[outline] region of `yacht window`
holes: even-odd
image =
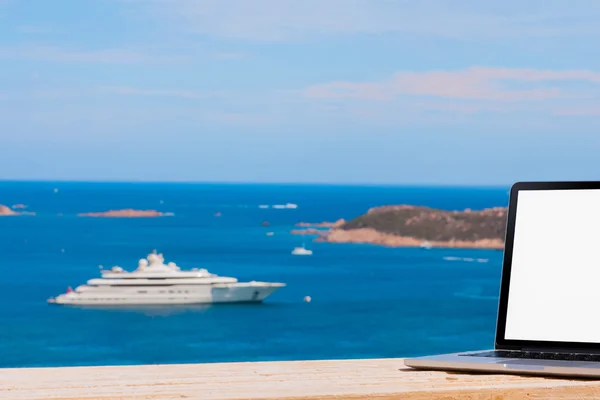
[[[138,291],[138,293],[147,293],[147,291],[143,290],[145,291],[140,291],[142,290]]]

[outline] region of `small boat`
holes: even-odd
[[[301,256],[308,255],[312,255],[314,251],[306,249],[304,245],[302,247],[298,247],[294,248],[291,254],[294,255],[303,255]]]
[[[274,232],[268,232],[267,231],[266,236],[274,236]]]
[[[425,241],[420,244],[420,248],[427,249],[431,249],[432,247],[431,243],[427,242],[429,241]]]

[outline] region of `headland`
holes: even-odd
[[[425,242],[432,247],[490,249],[502,249],[504,245],[505,226],[507,215],[507,208],[500,207],[478,210],[449,211],[420,206],[404,205],[394,205],[373,208],[363,215],[348,221],[341,220],[335,223],[326,223],[314,224],[302,223],[297,226],[309,227],[316,226],[330,227],[328,230],[318,230],[313,228],[292,231],[293,234],[317,235],[315,241],[333,243],[354,243],[369,244],[393,247],[419,247]]]

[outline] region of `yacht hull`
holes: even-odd
[[[148,287],[134,288],[130,287],[105,289],[86,286],[81,287],[72,292],[60,295],[55,298],[49,299],[47,303],[61,305],[111,306],[128,305],[183,305],[229,303],[259,303],[285,285],[276,283],[238,283],[226,285],[188,285],[161,287]]]

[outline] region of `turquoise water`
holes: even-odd
[[[306,243],[315,252],[312,257],[291,257],[292,248],[302,243],[304,238],[288,234],[295,223],[329,221],[357,216],[376,205],[409,203],[449,209],[480,208],[507,205],[507,188],[490,189],[281,185],[28,183],[0,182],[0,204],[26,203],[36,216],[0,219],[0,367],[84,365],[106,365],[237,361],[397,357],[492,347],[502,252],[495,251],[440,249],[394,249],[365,245]],[[259,305],[217,305],[213,306],[127,309],[88,309],[47,305],[45,300],[98,275],[98,265],[133,267],[139,258],[156,248],[184,268],[203,267],[212,272],[248,280],[281,281],[289,284]],[[75,217],[77,213],[120,208],[153,209],[175,213],[174,217],[142,219],[102,219]],[[298,203],[299,209],[259,209],[260,204]],[[265,219],[272,224],[268,229],[260,225]],[[310,304],[302,302],[306,295],[313,297]],[[264,236],[267,230],[277,233],[272,237]]]

